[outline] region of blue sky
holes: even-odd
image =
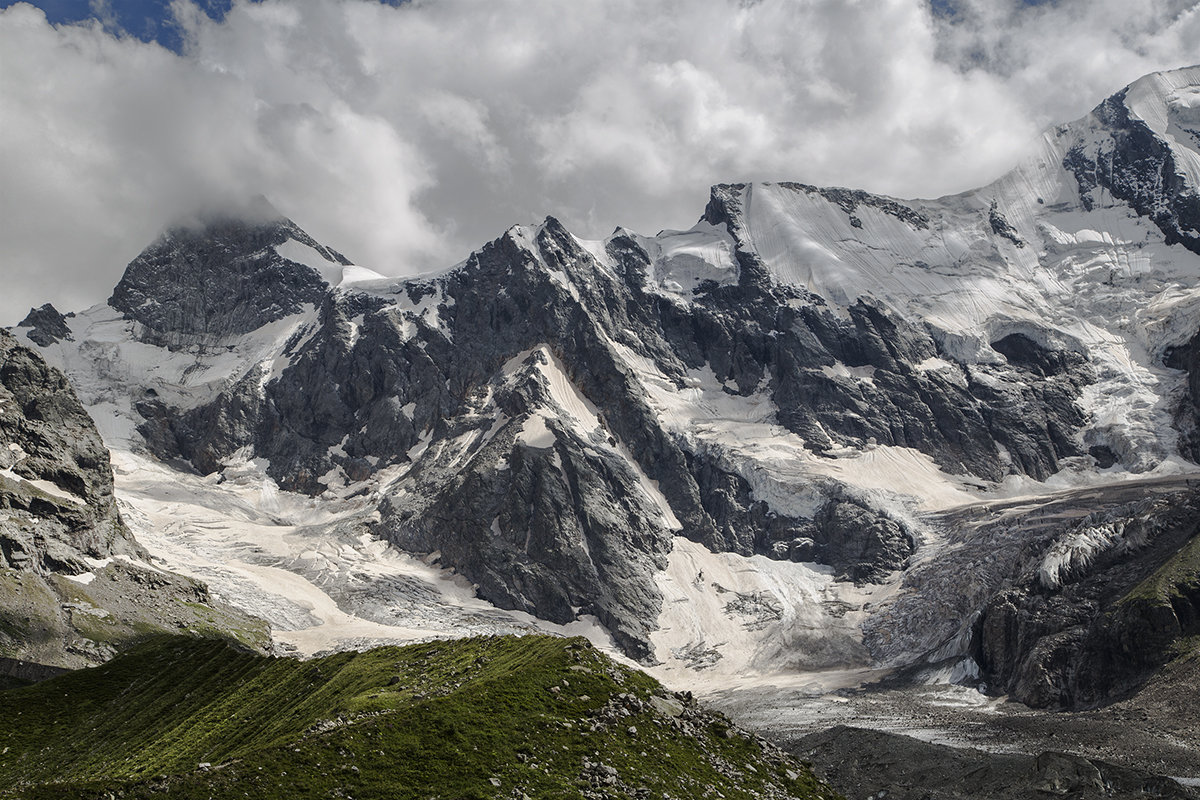
[[[172,21],[169,9],[171,0],[103,0],[22,0],[42,9],[51,23],[74,23],[95,18],[143,41],[155,41],[178,53],[182,45],[179,29]],[[232,0],[193,0],[212,20],[221,21],[230,8]],[[959,0],[929,0],[930,6],[935,14],[950,18],[954,17],[960,5]],[[1038,6],[1052,4],[1058,0],[1019,0],[1026,6]],[[0,0],[0,9],[10,6],[19,0]],[[404,0],[379,0],[387,5],[397,5]]]
[[[146,42],[155,41],[173,51],[180,52],[182,45],[180,31],[173,21],[169,8],[172,0],[55,0],[0,0],[0,9],[8,7],[19,1],[28,2],[44,11],[49,22],[56,24],[77,22],[94,19],[122,32]],[[193,0],[196,6],[215,21],[221,21],[232,5],[232,0]],[[379,0],[385,4],[396,5],[404,0]]]
[[[93,19],[118,26],[121,30],[144,41],[156,41],[172,50],[178,51],[182,45],[178,28],[173,24],[169,10],[170,0],[112,0],[106,3],[89,2],[85,0],[35,0],[31,4],[42,9],[51,23],[72,23]],[[230,8],[231,0],[197,0],[197,4],[211,19],[220,20]],[[16,0],[0,0],[0,7],[12,6]]]

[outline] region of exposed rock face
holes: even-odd
[[[1186,183],[1186,169],[1178,160],[1179,154],[1144,120],[1133,115],[1128,101],[1130,92],[1128,88],[1103,102],[1091,115],[1096,127],[1104,134],[1089,142],[1082,142],[1071,149],[1062,164],[1075,175],[1084,207],[1090,210],[1099,200],[1097,194],[1106,190],[1114,197],[1126,202],[1140,215],[1147,215],[1163,233],[1168,244],[1179,244],[1200,254],[1200,196]],[[1182,133],[1194,137],[1200,136],[1200,123],[1189,121],[1191,128],[1178,123]]]
[[[1156,669],[1179,654],[1175,643],[1200,633],[1200,575],[1195,560],[1200,544],[1200,489],[1136,501],[1092,515],[1064,530],[1039,552],[1032,540],[1015,585],[999,592],[986,605],[979,623],[978,659],[989,688],[1036,707],[1088,707],[1125,695],[1138,688]]]
[[[81,557],[105,558],[117,553],[133,554],[140,551],[119,518],[113,494],[113,479],[107,451],[93,423],[72,390],[65,376],[5,331],[0,331],[0,501],[6,513],[0,524],[0,566],[79,573],[89,569]]]
[[[73,338],[66,321],[67,317],[62,315],[52,304],[48,303],[38,308],[31,309],[28,315],[18,324],[18,328],[30,328],[27,334],[30,339],[37,344],[44,347],[63,340],[69,340]]]
[[[947,546],[905,571],[900,594],[864,625],[865,642],[877,661],[903,666],[899,681],[950,680],[1009,697],[1033,707],[1083,709],[1106,704],[1135,692],[1164,664],[1190,650],[1189,638],[1199,633],[1196,586],[1200,586],[1196,557],[1200,549],[1200,490],[1188,478],[1156,478],[1060,493],[1041,500],[1031,498],[962,507],[925,520],[931,533],[948,538]]]
[[[848,579],[860,582],[882,579],[888,571],[902,569],[914,548],[914,541],[902,524],[855,501],[833,499],[821,509],[814,521],[817,561],[830,564]]]
[[[219,469],[221,461],[239,448],[254,443],[260,428],[260,414],[263,401],[260,380],[248,376],[220,395],[214,401],[181,413],[170,408],[155,396],[143,397],[136,402],[135,408],[145,421],[139,428],[151,450],[161,458],[182,460],[190,463],[202,473],[209,474]]]
[[[343,256],[323,247],[259,198],[248,211],[234,218],[212,217],[193,227],[172,228],[131,262],[108,303],[142,325],[143,340],[175,348],[193,343],[208,343],[254,330],[267,323],[297,312],[305,303],[321,303],[327,291],[327,283],[316,269],[290,260],[279,253],[278,247],[292,241],[313,251],[312,259],[328,261],[331,266],[350,264]]]
[[[9,658],[0,658],[0,686],[7,688],[14,688],[35,683],[55,677],[69,671],[63,668],[56,667]]]
[[[861,447],[868,442],[917,449],[931,456],[944,470],[998,480],[1011,471],[1041,479],[1056,471],[1061,458],[1079,454],[1072,435],[1085,421],[1076,403],[1080,388],[1093,380],[1085,356],[1029,342],[1059,366],[1048,373],[1027,359],[1009,359],[1009,364],[961,363],[961,371],[919,369],[932,358],[953,357],[933,337],[929,329],[906,320],[862,297],[845,308],[849,319],[821,298],[768,282],[767,270],[743,230],[737,185],[714,187],[705,220],[723,220],[737,246],[736,255],[743,268],[739,285],[700,291],[692,328],[723,327],[701,351],[720,380],[734,380],[744,394],[754,390],[759,376],[770,377],[780,422],[803,438],[807,447],[819,453],[841,446]],[[916,211],[879,197],[875,206],[916,229],[927,225]],[[810,187],[780,184],[788,189],[824,196]],[[740,360],[722,370],[728,352]],[[1007,464],[1000,454],[1001,448],[1011,457]]]
[[[1188,376],[1187,391],[1180,401],[1178,409],[1179,426],[1182,433],[1180,447],[1181,453],[1190,460],[1200,462],[1200,330],[1185,345],[1168,349],[1165,361],[1167,366],[1186,371]]]
[[[671,545],[669,533],[658,523],[660,512],[644,492],[637,491],[639,476],[595,427],[587,437],[564,424],[549,382],[558,376],[551,366],[554,357],[541,349],[531,352],[506,384],[496,387],[495,403],[512,421],[500,428],[448,482],[440,470],[428,469],[431,480],[417,482],[416,500],[408,494],[387,498],[382,510],[384,532],[403,548],[419,552],[441,551],[442,562],[451,564],[479,584],[479,594],[502,608],[516,608],[565,625],[581,613],[596,615],[628,652],[641,658],[649,657],[646,641],[662,600],[653,582],[654,573],[664,568]]]

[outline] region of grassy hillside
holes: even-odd
[[[1200,534],[1194,536],[1156,571],[1129,592],[1122,602],[1145,600],[1162,605],[1167,605],[1187,598],[1189,592],[1195,592],[1200,585]]]
[[[583,640],[535,636],[480,638],[342,654],[308,661],[264,657],[234,649],[222,641],[158,637],[100,667],[74,672],[36,685],[0,693],[0,785],[3,798],[117,797],[132,798],[448,798],[831,798],[836,796],[802,767],[768,745],[733,730],[727,720],[665,690],[650,677],[614,663]]]

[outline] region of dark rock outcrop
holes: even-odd
[[[1013,584],[987,601],[978,625],[976,658],[989,689],[1035,707],[1086,709],[1133,693],[1163,664],[1182,653],[1180,643],[1200,633],[1200,571],[1196,567],[1200,544],[1200,490],[1190,489],[1162,497],[1137,500],[1091,515],[1075,525],[1031,538],[1023,564]]]
[[[1188,377],[1186,394],[1181,399],[1177,414],[1181,433],[1180,450],[1184,456],[1195,462],[1200,462],[1200,332],[1197,332],[1190,340],[1181,346],[1169,348],[1164,359],[1166,366],[1185,371]]]
[[[332,266],[349,264],[343,256],[319,244],[290,221],[282,217],[264,199],[258,198],[249,209],[236,214],[208,216],[193,226],[173,227],[129,264],[108,303],[141,325],[144,341],[174,348],[195,344],[211,344],[225,337],[246,333],[300,310],[305,303],[319,304],[327,295],[328,285],[317,270],[282,257],[275,248],[291,240],[308,247]]]
[[[915,548],[914,538],[902,524],[861,503],[842,499],[833,499],[820,510],[814,520],[814,541],[817,558],[803,560],[815,560],[829,564],[839,571],[839,576],[857,582],[868,582],[883,579],[888,572],[902,568]]]
[[[495,389],[497,407],[512,420],[495,431],[447,481],[437,464],[424,465],[415,490],[424,500],[406,495],[385,500],[381,530],[404,549],[421,552],[439,551],[442,562],[453,566],[477,583],[480,595],[501,607],[522,610],[565,625],[581,614],[595,615],[629,654],[648,659],[647,638],[661,603],[653,575],[664,568],[671,545],[670,534],[655,522],[659,514],[645,494],[636,490],[639,478],[603,436],[586,436],[555,418],[551,390],[541,371],[551,357],[539,349],[526,358],[515,376]],[[522,435],[528,426],[546,431],[543,439],[529,440]]]
[[[104,558],[118,553],[135,554],[140,552],[118,514],[113,493],[113,479],[107,451],[93,423],[62,373],[46,364],[35,352],[19,344],[13,335],[0,330],[0,471],[0,506],[6,512],[0,520],[0,566],[79,573],[89,569],[81,557]]]
[[[1094,379],[1085,357],[1046,345],[1046,357],[1060,361],[1062,368],[1049,375],[1024,362],[1011,363],[1007,369],[985,364],[960,365],[966,381],[947,371],[916,369],[924,360],[938,356],[952,361],[928,331],[863,298],[848,307],[849,319],[834,313],[822,298],[772,283],[737,222],[736,185],[714,187],[705,220],[723,220],[738,246],[737,257],[743,268],[739,285],[702,288],[684,317],[676,307],[664,321],[668,342],[694,340],[692,367],[709,363],[719,380],[733,380],[742,394],[753,393],[760,379],[769,377],[780,423],[803,438],[814,453],[845,445],[860,448],[869,443],[915,448],[931,456],[945,471],[998,480],[1011,472],[1043,479],[1057,470],[1060,459],[1080,453],[1072,435],[1086,420],[1076,403],[1080,389]],[[880,208],[918,228],[924,220],[908,207],[878,197]],[[870,381],[830,375],[827,369],[837,364],[872,372]],[[1011,456],[1007,463],[1001,456],[1001,447]],[[671,329],[680,324],[687,326],[682,333]]]
[[[49,302],[40,307],[32,309],[17,327],[30,329],[26,334],[30,340],[39,345],[45,347],[62,340],[72,340],[72,334],[66,321],[67,317],[62,314]]]
[[[836,187],[819,187],[793,182],[782,182],[778,185],[798,191],[819,195],[828,201],[840,207],[851,219],[851,223],[856,228],[862,224],[854,225],[855,213],[860,206],[873,207],[905,222],[915,228],[928,229],[930,220],[926,216],[902,202],[863,191]]]
[[[1108,139],[1098,138],[1070,149],[1062,165],[1076,176],[1081,201],[1089,211],[1096,203],[1095,190],[1107,190],[1113,197],[1128,203],[1139,215],[1148,216],[1162,232],[1168,244],[1179,244],[1200,255],[1200,195],[1191,190],[1168,144],[1153,132],[1143,120],[1132,117],[1126,102],[1128,88],[1105,100],[1092,114],[1098,128],[1108,135]]]
[[[1007,240],[1017,247],[1022,249],[1026,243],[1020,238],[1016,230],[1003,214],[999,210],[994,199],[989,210],[989,225],[993,233]]]

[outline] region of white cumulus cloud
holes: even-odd
[[[0,321],[12,324],[32,305],[50,301],[67,311],[105,298],[125,265],[171,219],[201,207],[262,193],[314,236],[375,270],[402,276],[449,265],[512,224],[554,214],[581,236],[601,237],[618,224],[645,232],[689,225],[701,214],[711,182],[787,180],[851,186],[899,196],[937,196],[984,183],[1011,167],[1043,126],[1079,116],[1110,93],[1147,72],[1200,61],[1200,0],[1066,0],[1032,7],[1017,0],[959,0],[941,17],[923,0],[665,0],[656,4],[623,0],[422,0],[393,7],[368,0],[238,0],[222,22],[214,22],[185,0],[172,6],[186,43],[182,56],[113,32],[112,23],[54,27],[32,6],[17,4],[0,13],[0,227],[6,283]]]

